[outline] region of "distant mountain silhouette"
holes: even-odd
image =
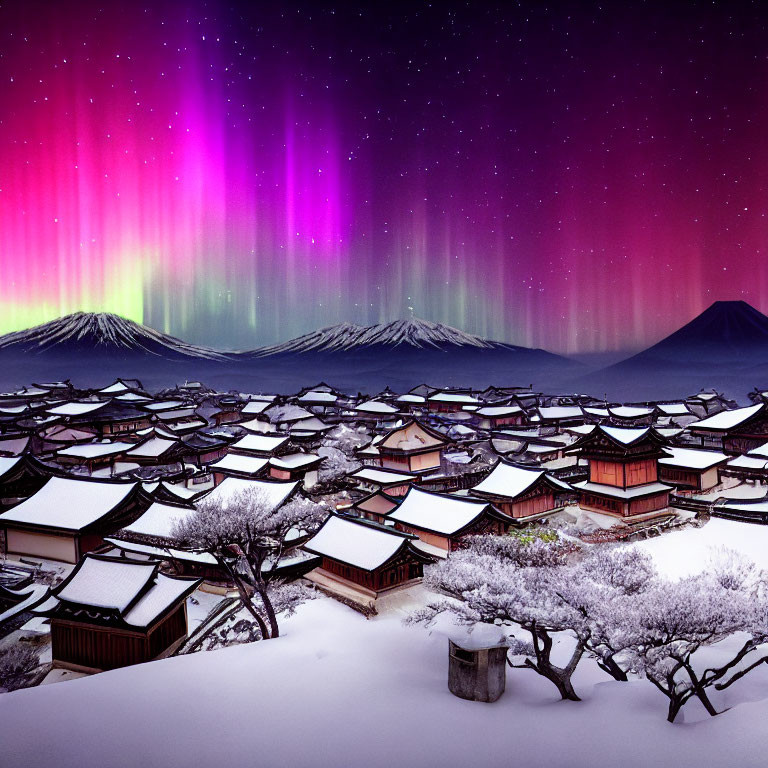
[[[461,385],[483,387],[494,384],[551,386],[583,369],[579,363],[544,351],[490,341],[448,326],[414,318],[371,326],[360,326],[347,323],[320,330],[283,343],[246,352],[225,352],[194,345],[113,314],[78,312],[26,330],[0,336],[0,387],[16,387],[35,380],[70,378],[85,385],[108,383],[117,376],[141,378],[146,386],[163,387],[187,378],[203,380],[222,389],[293,391],[320,377],[343,389],[376,391],[388,385],[405,390],[428,380],[438,386]]]
[[[687,396],[703,387],[716,386],[735,397],[743,397],[755,385],[765,386],[764,376],[768,371],[768,317],[744,301],[717,301],[690,322],[652,346],[622,361],[579,379],[577,385],[607,393],[610,399],[623,399],[629,397],[640,399]]]
[[[768,360],[768,317],[744,301],[717,301],[691,321],[653,346],[634,356],[630,360],[642,361],[651,359],[696,362],[705,362],[709,358],[714,358],[719,364],[727,360],[748,360],[755,363],[755,355],[765,354]]]
[[[77,312],[28,329],[10,333],[0,337],[0,350],[8,350],[35,355],[48,354],[54,355],[95,354],[102,358],[115,356],[128,359],[137,355],[141,356],[150,355],[172,360],[187,359],[202,359],[211,360],[224,359],[225,355],[212,349],[191,344],[112,313]]]

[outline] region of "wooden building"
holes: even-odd
[[[507,515],[517,520],[536,518],[552,513],[563,506],[564,497],[573,491],[571,487],[544,471],[520,466],[502,460],[497,463],[489,475],[480,483],[471,489],[471,494],[487,499]]]
[[[309,489],[318,483],[318,470],[321,464],[325,461],[324,457],[313,454],[297,452],[277,457],[271,457],[268,461],[268,475],[276,480],[289,481],[300,481],[305,489]]]
[[[719,484],[719,468],[729,461],[729,456],[722,452],[675,447],[666,447],[665,452],[669,454],[658,459],[659,479],[664,482],[684,490],[707,491]]]
[[[348,479],[356,484],[359,489],[367,493],[378,491],[384,491],[389,495],[398,497],[406,494],[411,485],[419,480],[419,475],[372,467],[365,467],[348,475]]]
[[[463,537],[472,534],[504,534],[513,520],[510,516],[502,512],[489,502],[446,494],[433,493],[412,486],[401,502],[382,519],[393,522],[397,530],[417,535],[422,543],[437,549],[428,551],[444,555],[457,549]]]
[[[77,563],[83,554],[103,546],[104,537],[133,521],[149,506],[150,500],[142,490],[139,483],[123,483],[86,479],[52,477],[34,495],[0,515],[0,531],[4,532],[5,550],[10,553],[73,563]]]
[[[414,546],[415,537],[371,522],[332,514],[315,534],[302,546],[305,550],[322,558],[321,566],[307,574],[307,578],[325,591],[368,612],[375,612],[376,601],[385,593],[407,587],[422,580],[424,564],[433,562],[433,558]]]
[[[690,435],[701,447],[719,450],[731,455],[740,455],[758,447],[768,440],[768,405],[763,402],[747,407],[721,411],[702,420],[689,424],[687,430]]]
[[[430,411],[438,413],[453,413],[461,411],[466,407],[479,407],[483,404],[479,399],[469,393],[450,391],[442,391],[429,396],[427,400],[428,407]]]
[[[416,420],[412,420],[388,432],[357,453],[369,464],[387,469],[415,473],[440,468],[442,453],[449,442],[443,434]]]
[[[589,468],[589,480],[573,484],[579,492],[579,503],[582,508],[623,517],[654,514],[667,508],[670,487],[658,481],[658,460],[663,454],[664,438],[651,428],[620,428],[600,425],[574,443],[569,450],[588,460]]]
[[[520,406],[516,405],[495,405],[482,407],[473,412],[473,420],[477,427],[486,430],[493,430],[509,426],[519,426],[523,424],[525,419],[525,414]]]
[[[186,597],[199,586],[200,580],[169,576],[159,572],[159,563],[86,555],[63,583],[50,590],[48,599],[34,611],[50,619],[53,662],[55,666],[90,672],[118,668],[167,656],[180,646],[187,637]]]

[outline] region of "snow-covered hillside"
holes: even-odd
[[[28,329],[10,333],[0,337],[0,349],[22,349],[32,353],[59,349],[70,350],[73,346],[100,351],[108,350],[146,352],[156,355],[168,355],[208,359],[225,359],[225,355],[209,348],[194,345],[117,315],[109,313],[77,312]]]
[[[460,700],[447,691],[447,639],[437,631],[403,626],[400,614],[367,619],[324,596],[305,605],[284,626],[285,636],[275,640],[175,658],[0,696],[0,761],[5,768],[52,765],[62,768],[137,766],[172,768],[265,765],[316,768],[350,766],[439,768],[524,765],[539,768],[665,767],[686,768],[756,768],[765,764],[765,719],[768,715],[768,670],[758,670],[719,697],[718,704],[734,708],[712,719],[693,701],[674,726],[665,721],[666,700],[647,681],[613,682],[593,664],[580,664],[575,680],[583,702],[562,702],[549,682],[527,670],[508,670],[507,691],[496,704]]]
[[[345,351],[378,345],[395,346],[406,345],[418,348],[456,346],[490,349],[509,346],[489,341],[447,325],[415,318],[368,326],[363,326],[347,323],[327,327],[280,344],[261,348],[255,351],[258,355],[263,356],[282,353],[295,353],[313,351]]]

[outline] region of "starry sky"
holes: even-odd
[[[768,9],[757,2],[483,3],[426,2],[353,4],[170,1],[134,2],[4,0],[0,13],[0,333],[80,309],[113,311],[195,342],[234,348],[254,347],[345,320],[367,324],[415,315],[504,341],[571,353],[640,348],[663,337],[717,299],[742,298],[768,311]]]

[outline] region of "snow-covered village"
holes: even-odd
[[[0,577],[0,710],[4,764],[41,764],[55,754],[58,764],[239,764],[251,754],[289,764],[458,764],[480,753],[484,764],[507,764],[513,753],[537,765],[586,765],[588,753],[628,765],[667,764],[760,764],[768,688],[768,516],[768,392],[753,391],[745,407],[710,389],[676,401],[622,403],[497,385],[481,390],[423,386],[358,396],[319,382],[293,393],[216,392],[197,381],[149,393],[137,379],[122,378],[83,390],[74,381],[38,382],[0,396],[0,529],[4,553]],[[304,751],[307,741],[322,744],[323,755]],[[169,733],[167,738],[147,740],[147,728]]]
[[[320,0],[0,0],[0,768],[509,768],[763,768],[768,762],[768,144],[768,4],[751,0],[475,1],[336,3]]]

